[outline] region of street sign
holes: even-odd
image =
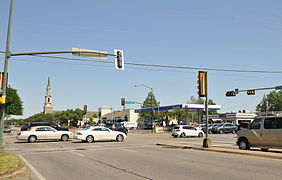
[[[125,101],[125,104],[135,104],[137,102],[133,101]]]
[[[107,55],[108,53],[104,51],[90,50],[78,48],[72,48],[72,55],[87,57],[97,58],[102,59],[108,59],[108,55]]]
[[[275,90],[279,90],[282,89],[282,86],[275,86]]]

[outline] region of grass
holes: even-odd
[[[5,153],[0,153],[0,179],[1,177],[1,176],[5,176],[11,174],[20,169],[24,167],[24,165],[22,161],[21,161],[19,157],[13,154]]]

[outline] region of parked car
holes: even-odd
[[[66,141],[69,139],[73,138],[73,133],[69,131],[59,131],[55,129],[50,126],[32,126],[34,127],[30,127],[30,129],[26,131],[21,131],[17,133],[17,136],[16,136],[18,140],[27,140],[27,141],[32,143],[38,140],[59,140]]]
[[[238,128],[233,124],[229,123],[225,123],[225,124],[218,125],[215,129],[215,132],[218,133],[222,134],[225,133],[231,133],[235,134],[236,132],[235,130]]]
[[[96,141],[115,140],[120,142],[124,140],[127,136],[125,133],[117,131],[114,131],[106,127],[100,126],[90,126],[92,127],[88,127],[76,132],[74,135],[74,139],[76,139],[88,142],[89,143],[91,143],[95,141]]]
[[[239,130],[246,129],[247,129],[250,123],[248,122],[243,122],[239,123],[238,127],[237,125],[236,134]]]
[[[223,123],[216,123],[214,124],[213,124],[211,129],[211,133],[217,133],[216,129],[218,125],[219,126],[223,125]]]
[[[201,129],[197,128],[187,125],[179,125],[175,126],[172,130],[172,136],[175,137],[180,137],[182,138],[188,136],[194,136],[201,137],[205,134],[204,133]]]
[[[6,133],[10,133],[11,131],[11,127],[7,125],[4,125],[4,129],[3,132]]]
[[[268,150],[268,148],[282,148],[282,116],[266,116],[268,117],[263,117],[255,119],[248,127],[247,129],[243,129],[239,131],[238,130],[237,139],[237,144],[240,150],[241,149],[247,150],[251,147],[261,147],[262,150]]]
[[[120,123],[115,123],[109,127],[111,130],[122,132],[126,134],[127,136],[128,130],[128,129]]]
[[[61,127],[56,124],[51,123],[47,122],[30,122],[32,123],[28,123],[24,124],[21,128],[21,131],[26,131],[30,129],[31,127],[38,126],[50,126],[59,131],[69,131],[69,129],[64,127]]]
[[[211,132],[212,124],[209,124],[208,127],[208,133],[211,134]],[[202,128],[203,132],[206,133],[206,126],[205,124]]]

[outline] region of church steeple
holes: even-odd
[[[52,103],[51,87],[50,86],[50,77],[48,77],[48,83],[46,89],[45,99],[43,111],[45,113],[51,113],[53,112]]]

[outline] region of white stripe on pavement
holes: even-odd
[[[29,168],[30,169],[32,170],[34,174],[38,177],[39,180],[46,180],[32,165],[24,158],[20,155],[18,155],[24,162]]]

